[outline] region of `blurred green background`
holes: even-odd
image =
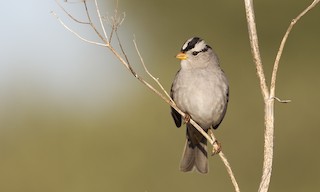
[[[234,191],[223,164],[217,155],[210,159],[210,174],[180,173],[178,167],[185,140],[185,128],[176,129],[169,112],[169,106],[131,76],[106,48],[85,43],[63,28],[50,13],[53,9],[69,26],[90,39],[97,40],[90,28],[76,24],[66,17],[53,0],[47,1],[4,1],[0,15],[1,26],[0,65],[0,192],[67,192],[130,191],[135,192],[190,191]],[[186,39],[196,35],[205,39],[217,52],[230,82],[230,103],[226,117],[216,133],[231,164],[242,191],[257,191],[261,176],[263,149],[263,103],[249,47],[243,1],[199,1],[165,0],[157,1],[129,0],[119,0],[119,11],[127,14],[120,31],[122,42],[135,69],[146,78],[135,52],[132,41],[134,34],[148,68],[163,84],[169,90],[175,74],[179,67],[179,61],[174,57]],[[320,39],[320,7],[318,6],[299,21],[290,35],[281,60],[278,76],[276,95],[283,99],[292,99],[290,104],[276,104],[276,119],[274,164],[270,191],[319,191],[320,156],[318,147],[320,143],[319,101]],[[255,9],[261,49],[266,75],[269,82],[273,62],[281,39],[291,20],[313,1],[309,0],[282,1],[255,1]],[[85,19],[82,4],[62,4],[78,18]],[[102,14],[112,15],[115,3],[111,1],[100,1]],[[93,12],[93,0],[88,4]]]

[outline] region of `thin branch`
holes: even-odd
[[[115,23],[116,19],[115,20],[117,13],[117,9],[113,12],[116,12],[113,14],[115,15],[111,17],[111,22],[109,19],[109,22],[111,25],[110,39],[109,40],[111,43],[114,32],[117,30],[117,27]]]
[[[101,34],[97,29],[93,23],[91,19],[91,17],[89,13],[86,1],[82,2],[84,3],[85,10],[87,17],[89,21],[89,23],[92,28],[98,36],[103,42],[108,45],[109,43],[108,39],[105,39],[103,35],[101,35]]]
[[[271,81],[270,92],[270,97],[274,97],[275,93],[275,90],[276,78],[279,64],[283,51],[285,45],[288,37],[293,27],[304,15],[318,4],[320,0],[314,0],[310,5],[295,18],[292,20],[281,42],[274,64]]]
[[[125,61],[127,60],[124,60],[118,52],[109,44],[109,46],[108,47],[111,52],[117,57],[121,64],[123,64],[127,70],[128,69],[131,72],[133,76],[137,78],[137,79],[141,81],[139,78],[139,75],[135,73],[135,72],[132,68],[130,64]],[[146,84],[150,89],[153,86]],[[156,91],[155,89],[154,91]]]
[[[60,3],[58,0],[55,0],[59,7],[73,20],[78,23],[83,24],[91,24],[88,22],[84,22],[79,20],[74,17],[67,11],[65,9]]]
[[[237,182],[233,172],[229,163],[226,157],[222,151],[220,151],[219,155],[225,166],[229,175],[231,180],[236,192],[240,192],[240,189]]]
[[[89,21],[90,26],[92,23],[91,17],[89,13],[86,1],[84,1],[83,4],[84,5],[86,14]]]
[[[52,11],[53,12],[51,12],[53,16],[55,16],[57,20],[61,23],[62,26],[66,28],[66,29],[72,33],[80,39],[88,43],[93,44],[100,46],[107,47],[107,46],[108,45],[97,42],[89,40],[83,37],[73,30],[66,25],[59,17],[56,13]]]
[[[254,11],[253,5],[253,1],[251,0],[244,0],[245,4],[246,15],[248,27],[249,36],[251,48],[252,53],[258,76],[258,77],[260,81],[260,86],[262,90],[262,94],[264,99],[266,100],[267,99],[269,94],[268,87],[266,83],[263,66],[260,54],[258,41],[258,37],[256,27]]]
[[[109,23],[111,26],[110,38],[109,40],[111,43],[113,34],[117,29],[117,28],[115,24],[116,22],[117,15],[118,5],[119,5],[118,0],[116,0],[116,7],[114,11],[114,16],[111,17],[112,22],[111,20],[110,22],[110,20],[107,16],[107,19]],[[117,37],[119,43],[119,39],[117,35]]]
[[[107,16],[107,20],[108,22],[111,26],[111,30],[109,40],[111,43],[113,35],[115,33],[117,33],[117,31],[120,26],[123,22],[125,18],[125,12],[123,12],[123,16],[118,16],[118,13],[117,8],[114,12],[114,16],[113,16],[109,19]]]
[[[134,38],[133,42],[138,55],[143,66],[145,71],[158,85],[161,89],[166,95],[170,100],[172,102],[174,102],[168,93],[164,88],[161,83],[160,84],[159,78],[155,78],[149,71],[146,66],[142,57],[138,48],[135,38]]]
[[[276,97],[272,97],[269,99],[274,99],[281,103],[288,103],[292,101],[290,100],[281,100],[280,98]]]
[[[96,10],[100,23],[101,28],[102,28],[105,39],[108,40],[108,37],[103,23],[99,8],[97,1],[98,0],[94,0],[96,8]]]
[[[118,34],[117,30],[115,31],[118,43],[119,47],[120,47],[121,51],[125,58],[128,64],[129,62],[129,60],[126,53],[125,52],[120,39]],[[109,37],[111,38],[111,36]],[[109,40],[111,41],[111,39]]]

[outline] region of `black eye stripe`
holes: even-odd
[[[201,52],[199,51],[194,51],[191,53],[195,56],[199,53]]]
[[[204,52],[209,51],[207,50],[212,48],[208,45],[207,44],[205,48],[200,51],[202,52]]]
[[[195,56],[199,54],[200,52],[204,52],[209,51],[207,50],[212,48],[208,45],[206,45],[206,47],[200,51],[194,51],[191,53]]]

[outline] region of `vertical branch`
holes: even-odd
[[[265,109],[265,118],[264,147],[264,154],[263,171],[261,180],[258,192],[267,192],[269,188],[272,170],[273,157],[274,123],[274,99],[276,99],[280,102],[285,103],[290,101],[288,100],[282,101],[275,96],[275,87],[277,72],[279,65],[279,63],[287,38],[293,27],[299,19],[318,4],[320,0],[314,0],[311,5],[310,5],[294,19],[293,19],[288,28],[282,40],[274,63],[272,75],[271,80],[270,89],[269,91],[266,82],[260,55],[259,51],[258,40],[255,21],[253,2],[252,0],[244,0],[245,4],[249,35],[251,48],[258,75],[260,81],[260,85],[262,93],[264,99]]]
[[[260,81],[260,86],[262,91],[263,97],[265,100],[267,99],[269,94],[268,89],[265,78],[262,62],[259,49],[258,38],[256,27],[254,10],[253,5],[253,1],[251,0],[244,0],[245,4],[246,15],[248,27],[249,36],[252,54],[253,56],[254,62],[256,66],[257,74]]]
[[[268,98],[270,97],[268,88],[266,82],[263,67],[259,50],[257,30],[256,29],[255,17],[254,13],[253,2],[252,0],[244,0],[245,3],[246,15],[248,26],[249,36],[252,54],[253,56],[257,71],[258,77],[260,81],[260,86],[264,101],[265,107],[265,112],[264,121],[265,125],[264,138],[264,152],[263,171],[259,189],[259,192],[267,192],[269,187],[272,170],[273,156],[273,149],[274,127],[274,100]]]
[[[264,153],[263,170],[260,184],[258,192],[267,192],[269,188],[272,170],[273,158],[274,138],[274,99],[268,99],[266,100],[265,101],[265,114],[264,119],[265,123],[264,140]]]

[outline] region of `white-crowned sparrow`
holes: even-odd
[[[220,67],[217,55],[213,52],[212,48],[201,39],[197,37],[194,37],[187,40],[182,47],[180,52],[176,57],[181,60],[181,67],[176,75],[171,88],[171,96],[172,98],[180,109],[187,114],[207,132],[210,128],[217,129],[225,115],[228,103],[229,93],[228,81],[223,71]],[[180,165],[180,170],[184,172],[192,171],[194,167],[201,173],[208,173],[207,145],[207,141],[190,123],[186,122],[187,132],[187,140],[185,146],[184,151]],[[171,107],[171,113],[177,127],[181,126],[182,120],[181,115]]]

